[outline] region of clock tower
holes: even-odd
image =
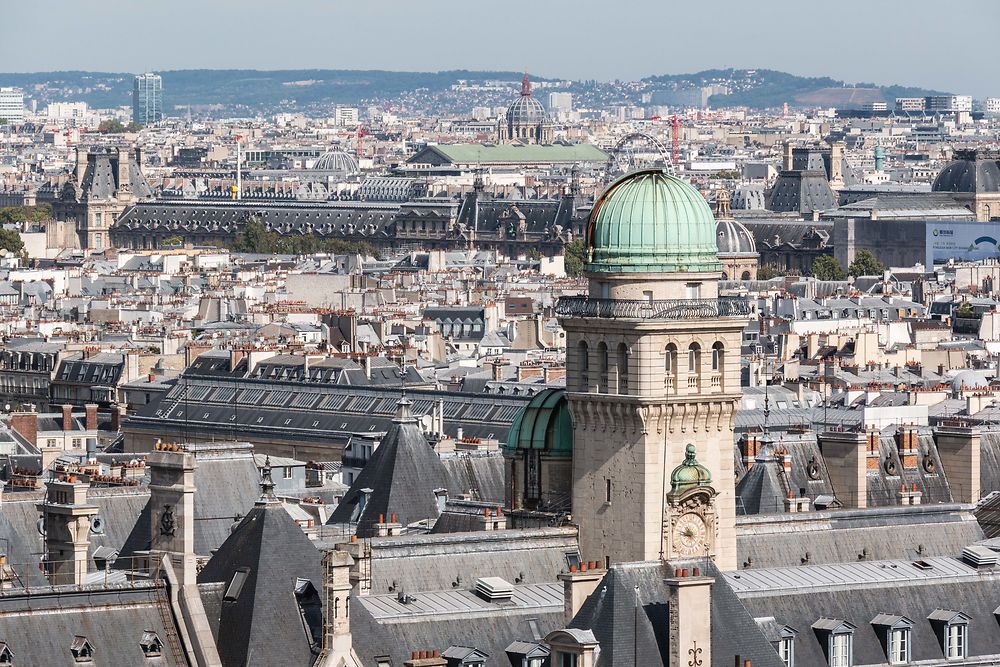
[[[618,562],[662,559],[705,551],[723,570],[736,568],[733,419],[740,397],[740,350],[743,330],[750,312],[745,299],[719,297],[718,286],[722,268],[717,255],[715,218],[703,197],[689,184],[656,168],[629,173],[611,184],[594,204],[587,230],[587,255],[584,268],[589,283],[587,295],[560,298],[556,311],[567,334],[567,400],[573,418],[572,513],[579,527],[582,558]],[[674,489],[668,474],[690,466],[706,472],[705,484]]]

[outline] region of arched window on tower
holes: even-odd
[[[697,343],[693,343],[689,346],[688,355],[688,388],[692,388],[696,389],[700,386],[701,364],[701,351],[700,347]]]
[[[675,344],[671,343],[666,346],[664,361],[664,387],[667,393],[676,393],[677,389],[677,348]]]
[[[579,372],[579,382],[578,391],[585,392],[590,391],[589,366],[589,347],[586,341],[581,340],[578,344],[577,349],[577,357]]]
[[[609,389],[608,384],[609,366],[608,347],[603,341],[598,346],[598,360],[599,366],[598,391],[602,393],[608,393]]]
[[[629,394],[629,350],[625,343],[619,343],[617,350],[617,358],[618,394]]]
[[[715,342],[712,348],[712,373],[711,382],[713,389],[723,390],[723,386],[725,371],[725,352],[723,342]]]

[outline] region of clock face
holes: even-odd
[[[674,524],[673,535],[674,551],[681,555],[688,556],[704,555],[706,551],[706,527],[703,519],[695,514],[688,513],[680,516]]]

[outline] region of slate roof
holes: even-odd
[[[197,528],[195,532],[195,553],[205,556],[209,555],[230,536],[233,525],[251,510],[260,494],[259,473],[252,455],[252,447],[245,443],[206,443],[186,445],[187,449],[195,455],[197,466],[194,475],[194,509]],[[147,502],[123,546],[122,556],[148,549],[150,540],[150,509]]]
[[[313,637],[309,632],[295,594],[301,579],[308,580],[317,592],[322,590],[324,580],[320,553],[284,509],[279,501],[257,503],[208,562],[198,576],[198,583],[221,582],[227,586],[222,601],[216,637],[220,655],[226,667],[238,667],[250,663],[265,665],[311,665],[315,657]]]
[[[538,641],[551,631],[559,628],[563,620],[563,593],[561,584],[544,583],[514,586],[514,599],[509,603],[489,603],[466,589],[424,592],[407,604],[400,603],[395,595],[374,595],[352,599],[352,632],[355,650],[365,666],[374,664],[374,656],[390,655],[394,665],[402,665],[410,656],[412,650],[438,649],[443,652],[452,647],[473,648],[489,656],[487,665],[506,664],[505,649],[514,642]]]
[[[168,632],[176,633],[176,629],[166,630],[163,619],[172,617],[172,612],[164,592],[151,582],[133,582],[100,589],[76,590],[72,587],[43,588],[26,593],[14,590],[0,594],[0,641],[5,642],[13,653],[15,665],[34,666],[76,665],[69,648],[78,636],[85,637],[94,648],[94,665],[189,665],[187,657],[175,651]],[[162,643],[162,656],[148,660],[139,646],[146,630],[153,630]]]
[[[664,580],[672,576],[676,567],[698,566],[704,575],[717,577],[711,591],[712,667],[731,667],[737,654],[759,667],[783,667],[776,653],[711,561],[704,560],[687,563],[644,562],[623,564],[611,567],[593,594],[585,602],[568,627],[592,631],[602,647],[596,665],[600,667],[616,665],[669,665],[668,635],[662,629],[669,626],[669,590]],[[640,613],[635,614],[637,603]]]
[[[357,523],[357,534],[364,536],[373,533],[381,515],[386,523],[394,513],[402,525],[422,520],[436,520],[439,514],[435,490],[447,488],[447,473],[440,459],[427,442],[418,421],[410,411],[411,402],[404,397],[398,403],[399,408],[390,428],[332,515],[328,523],[335,524]],[[367,499],[365,489],[370,489]]]
[[[294,438],[330,447],[331,458],[335,458],[351,434],[384,433],[389,430],[399,395],[399,384],[382,386],[357,386],[273,380],[257,380],[215,377],[211,379],[186,376],[165,393],[159,395],[124,421],[125,432],[153,433],[162,438],[184,438],[184,434],[195,428],[199,434],[214,434],[219,440],[236,437],[253,440],[256,434]],[[411,392],[413,414],[422,417],[432,412],[436,400],[443,402],[445,431],[452,434],[461,426],[467,436],[504,440],[516,413],[531,399],[527,394],[498,396],[460,392],[415,390]]]
[[[827,665],[822,643],[825,637],[807,628],[823,618],[834,618],[853,624],[853,655],[855,664],[884,664],[887,658],[872,620],[884,614],[904,616],[914,621],[911,637],[911,660],[944,663],[942,648],[929,616],[941,609],[959,611],[969,616],[969,656],[994,656],[976,664],[994,664],[1000,654],[1000,635],[996,631],[995,609],[1000,598],[1000,578],[995,570],[977,570],[953,558],[924,559],[931,565],[930,569],[915,568],[910,560],[871,562],[733,573],[724,575],[750,613],[756,616],[773,616],[777,622],[800,629],[794,640],[797,665]]]
[[[861,554],[867,553],[868,560],[887,559],[913,559],[957,554],[966,545],[983,539],[983,532],[968,506],[952,504],[936,504],[859,510],[813,511],[801,514],[777,514],[739,517],[737,525],[737,558],[741,568],[750,562],[751,569],[773,567],[790,567],[803,565],[805,561],[814,564],[857,562]]]

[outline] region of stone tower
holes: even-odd
[[[722,268],[717,257],[716,226],[710,207],[693,187],[661,170],[643,170],[626,175],[611,184],[594,205],[588,227],[585,272],[590,284],[587,296],[561,298],[556,311],[567,334],[567,394],[574,425],[572,514],[580,529],[582,557],[616,562],[669,558],[667,528],[672,525],[669,513],[684,511],[668,501],[670,472],[686,461],[688,443],[694,446],[691,453],[716,481],[711,512],[713,536],[705,541],[707,552],[723,570],[736,568],[733,418],[740,396],[740,344],[750,308],[743,299],[720,298],[717,291]]]

